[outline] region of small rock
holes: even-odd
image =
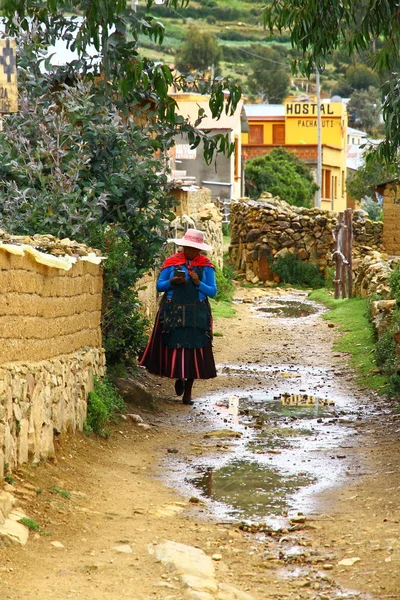
[[[343,566],[353,566],[353,565],[361,560],[359,557],[353,557],[351,558],[345,558],[338,562],[338,565]]]
[[[49,543],[55,548],[63,548],[65,547],[61,542],[57,541],[53,541]]]
[[[130,418],[133,422],[138,423],[142,423],[144,422],[141,416],[137,414],[127,414],[126,416]]]
[[[113,549],[115,552],[127,554],[132,553],[132,549],[130,545],[128,544],[122,544],[120,545],[114,546]]]
[[[209,439],[218,438],[216,439],[233,438],[239,438],[242,436],[241,432],[234,431],[230,430],[214,430],[209,432],[204,435],[204,438]]]

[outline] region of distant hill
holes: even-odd
[[[263,28],[262,9],[264,3],[259,0],[190,0],[189,6],[178,10],[161,6],[153,7],[152,14],[160,18],[166,28],[166,37],[161,48],[145,39],[141,40],[145,54],[151,59],[174,65],[176,52],[183,43],[189,27],[193,26],[211,33],[216,36],[223,51],[223,59],[221,65],[222,75],[231,76],[244,86],[244,92],[251,101],[261,101],[249,96],[247,78],[257,57],[257,45],[272,46],[279,52],[279,60],[287,64],[287,72],[291,78],[291,94],[313,93],[316,88],[312,77],[310,82],[299,75],[294,77],[291,72],[291,64],[296,55],[291,46],[289,33],[271,35]],[[375,89],[375,93],[379,96],[379,82],[371,82],[372,75],[365,74],[365,70],[369,70],[370,61],[368,56],[361,56],[356,64],[337,50],[321,75],[322,95],[328,97],[334,94],[349,98],[354,91]],[[362,67],[365,82],[358,85],[355,73],[351,76],[350,71],[358,68]],[[265,59],[266,69],[271,68],[271,62]]]

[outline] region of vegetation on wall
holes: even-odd
[[[194,147],[204,140],[205,159],[210,162],[215,152],[230,150],[226,135],[206,137],[175,113],[176,103],[168,94],[172,85],[181,90],[185,82],[180,78],[175,80],[169,67],[143,58],[139,53],[138,35],[146,36],[157,44],[163,40],[164,29],[161,23],[150,15],[145,19],[124,3],[113,0],[106,5],[100,0],[87,4],[78,0],[68,5],[56,1],[45,3],[39,12],[35,1],[16,3],[12,0],[5,0],[3,5],[7,34],[17,36],[18,43],[19,112],[6,117],[0,139],[2,150],[0,169],[0,204],[1,226],[14,234],[50,233],[60,237],[70,237],[100,248],[109,257],[105,267],[104,306],[103,318],[104,342],[109,363],[127,360],[139,351],[143,337],[143,322],[139,315],[137,299],[132,289],[142,274],[155,263],[159,249],[164,240],[162,233],[172,205],[166,178],[166,155],[177,132],[185,132]],[[211,83],[210,111],[215,118],[234,109],[240,96],[240,90],[233,82],[218,78]],[[77,59],[60,67],[53,64],[46,50],[59,38],[77,52]],[[166,4],[175,10],[186,5],[186,0],[167,0]],[[66,10],[81,17],[64,17]],[[94,50],[98,53],[93,59],[89,55]],[[231,91],[226,100],[224,94],[227,89]]]

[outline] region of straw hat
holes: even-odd
[[[202,231],[194,229],[188,229],[182,238],[170,239],[168,241],[184,247],[193,247],[202,250],[207,251],[211,251],[213,248],[204,242],[204,236]]]

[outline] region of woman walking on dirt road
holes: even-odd
[[[214,264],[200,252],[213,249],[204,242],[203,232],[195,229],[188,229],[182,238],[170,240],[184,249],[172,255],[163,263],[157,285],[157,291],[164,292],[156,318],[153,331],[139,364],[146,367],[148,371],[154,374],[176,379],[175,390],[178,396],[183,395],[183,404],[192,405],[192,388],[195,379],[206,379],[217,377],[212,348],[212,317],[208,297],[214,298],[217,293]]]

